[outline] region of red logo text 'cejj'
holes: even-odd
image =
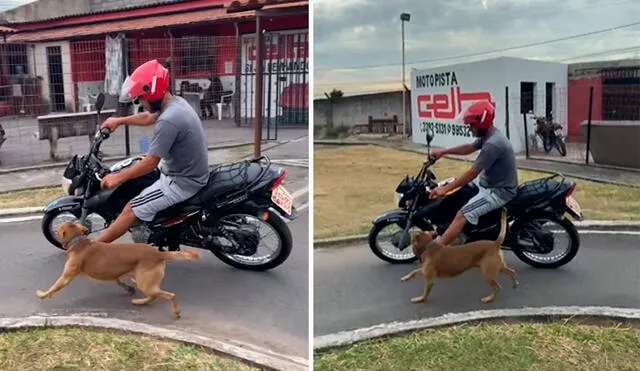
[[[449,95],[445,94],[421,95],[417,96],[417,101],[418,117],[422,119],[454,119],[462,110],[462,102],[473,102],[483,100],[493,101],[489,92],[465,93],[460,93],[460,87],[451,87]]]

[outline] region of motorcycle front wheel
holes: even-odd
[[[556,137],[555,144],[556,147],[559,152],[563,157],[567,155],[567,152],[566,145],[563,139],[559,137]]]
[[[413,252],[411,246],[406,247],[403,251],[394,246],[393,241],[394,239],[398,239],[403,232],[403,226],[401,226],[396,223],[390,221],[374,225],[370,231],[368,241],[371,251],[380,259],[393,264],[404,264],[411,263],[417,260],[417,258]],[[381,240],[386,238],[390,239],[383,245]],[[411,234],[411,228],[409,232]]]

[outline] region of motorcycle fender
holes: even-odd
[[[65,211],[69,210],[78,209],[79,210],[82,204],[82,197],[72,196],[64,196],[50,202],[44,209],[45,214],[50,212],[54,210]]]
[[[377,217],[373,222],[374,225],[390,222],[395,223],[402,225],[407,219],[408,215],[408,211],[403,209],[394,209],[396,210],[391,210],[384,213]]]

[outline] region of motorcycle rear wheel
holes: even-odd
[[[223,262],[235,268],[253,271],[266,271],[277,267],[284,263],[289,256],[292,250],[292,236],[289,227],[280,216],[273,212],[270,212],[269,218],[262,222],[267,224],[274,230],[278,237],[279,241],[279,250],[274,258],[263,263],[254,264],[244,263],[242,261],[244,257],[231,255],[218,250],[213,250],[212,253]],[[255,217],[255,215],[249,211],[240,210],[232,214],[237,216],[240,215]]]
[[[565,265],[574,259],[578,252],[580,245],[580,241],[579,234],[575,226],[568,218],[560,219],[556,219],[549,216],[544,216],[537,218],[528,220],[527,222],[531,222],[537,220],[551,220],[567,232],[570,244],[566,254],[557,260],[551,260],[548,262],[543,262],[536,260],[530,258],[523,249],[523,248],[516,245],[517,235],[517,230],[512,237],[511,249],[518,258],[525,263],[535,268],[546,269],[554,269]]]

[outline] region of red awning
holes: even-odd
[[[255,17],[255,11],[250,11],[228,14],[224,8],[216,8],[185,13],[165,15],[158,15],[141,18],[110,21],[101,23],[81,25],[70,27],[34,31],[30,32],[22,31],[8,38],[8,42],[31,42],[69,39],[87,36],[121,32],[146,30],[164,28],[171,26],[190,25],[194,24],[227,21],[250,18]]]

